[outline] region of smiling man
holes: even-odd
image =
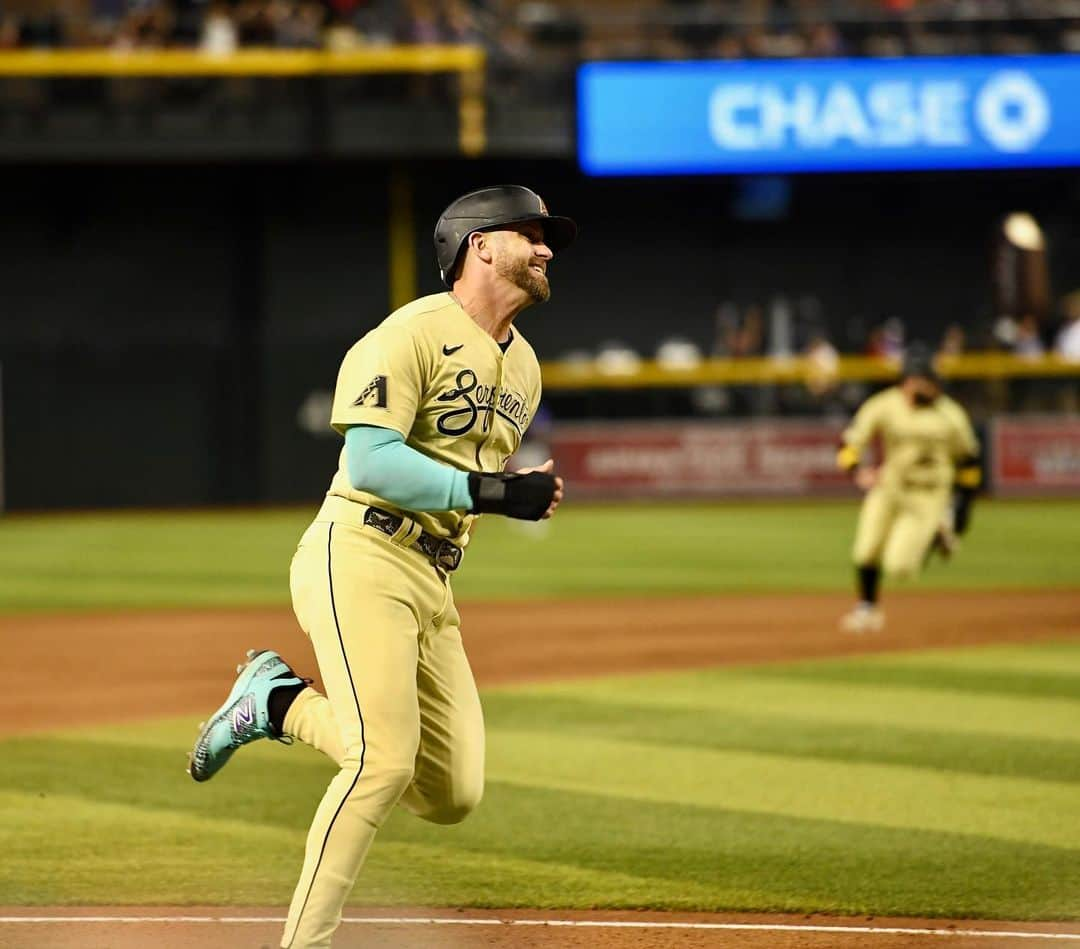
[[[449,577],[461,562],[473,520],[482,512],[535,521],[553,516],[564,494],[550,459],[539,468],[503,473],[541,399],[540,369],[534,351],[512,324],[522,309],[549,299],[548,264],[577,234],[573,220],[551,216],[539,196],[522,186],[499,186],[470,193],[454,201],[438,219],[434,236],[440,274],[450,291],[420,298],[393,313],[348,350],[338,376],[330,424],[345,437],[338,468],[322,507],[301,540],[289,574],[294,610],[314,649],[327,695],[310,688],[275,651],[253,651],[227,699],[202,728],[191,756],[191,776],[205,782],[224,766],[236,749],[259,738],[300,739],[327,754],[339,767],[313,819],[299,879],[281,945],[290,949],[328,947],[374,834],[397,803],[431,823],[458,823],[479,803],[484,783],[484,726],[479,698],[463,645]]]

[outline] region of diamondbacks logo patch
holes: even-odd
[[[383,375],[377,375],[366,386],[354,402],[352,406],[360,406],[368,403],[372,396],[376,396],[373,406],[379,408],[387,408],[387,377]]]

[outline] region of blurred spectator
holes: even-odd
[[[12,15],[0,15],[0,50],[7,49],[14,49],[19,45],[20,39],[20,30],[19,21]]]
[[[761,307],[756,304],[750,304],[740,318],[738,306],[731,302],[724,302],[717,308],[713,349],[714,355],[736,358],[761,355],[764,339],[764,315]],[[723,394],[704,392],[699,399],[699,407],[705,410],[706,406],[700,399],[712,400],[718,406],[733,407],[740,411],[761,412],[766,410],[775,396],[774,386],[748,386],[738,385],[725,389]]]
[[[134,5],[119,23],[112,45],[117,49],[142,49],[163,47],[169,44],[174,20],[174,16],[171,9],[162,4],[148,2]]]
[[[867,355],[898,361],[903,357],[905,332],[903,323],[898,317],[891,317],[878,327],[871,331],[867,345]]]
[[[703,356],[699,347],[692,341],[682,337],[672,337],[662,341],[656,350],[655,359],[660,367],[673,370],[685,370],[695,368],[701,364]]]
[[[204,18],[200,46],[203,51],[217,55],[227,55],[235,51],[238,45],[238,33],[228,5],[220,0],[215,0],[210,5]]]
[[[1058,332],[1055,343],[1055,351],[1057,355],[1066,360],[1074,362],[1080,361],[1080,291],[1075,291],[1064,298],[1062,305],[1063,323]]]
[[[334,14],[323,35],[325,49],[333,52],[347,52],[358,48],[365,44],[367,38],[358,28],[355,20],[344,14]]]
[[[266,38],[263,45],[273,43],[286,48],[319,48],[323,46],[323,33],[327,16],[327,9],[320,3],[309,0],[293,5],[283,5],[276,23],[270,20],[260,21],[260,26],[265,29]],[[245,45],[256,45],[247,41],[242,39]]]
[[[715,332],[713,350],[714,355],[735,357],[757,355],[761,353],[764,327],[761,307],[755,304],[749,306],[741,318],[737,307],[732,302],[725,302],[717,308],[715,320]]]
[[[815,398],[820,399],[834,391],[838,384],[839,355],[836,349],[822,333],[810,339],[804,354],[807,364],[806,387]]]
[[[811,27],[809,31],[805,49],[808,56],[818,58],[838,57],[845,55],[845,46],[839,32],[833,24],[825,22],[820,22]]]
[[[456,44],[471,45],[484,43],[484,34],[475,10],[464,0],[443,0],[442,11],[444,26],[444,41]]]
[[[351,48],[364,37],[410,43],[492,43],[515,26],[524,29],[534,50],[561,42],[568,53],[577,53],[580,36],[586,35],[585,58],[609,57],[690,58],[885,56],[993,53],[1063,52],[1080,48],[1079,21],[1049,3],[991,3],[981,0],[821,0],[672,0],[626,4],[605,0],[585,4],[542,0],[337,0],[231,0],[227,5],[211,0],[5,0],[0,21],[0,46],[114,45],[126,48],[173,44],[207,46],[219,51],[229,48],[220,21],[223,6],[234,16],[238,45]]]
[[[1033,314],[1026,314],[1017,322],[1015,339],[1012,345],[1012,351],[1018,358],[1033,359],[1041,359],[1045,354],[1045,348],[1040,336],[1038,321]]]
[[[397,38],[399,42],[410,44],[435,44],[444,42],[446,38],[445,27],[434,0],[406,0],[401,20],[397,32]]]
[[[619,340],[610,340],[603,343],[598,349],[594,364],[597,371],[609,375],[631,375],[639,371],[641,364],[641,356],[631,347]]]
[[[240,45],[246,47],[267,47],[275,45],[279,35],[271,10],[270,4],[256,0],[242,0],[233,9],[233,16],[236,24],[237,36]],[[300,15],[300,11],[274,10],[281,18],[281,24]],[[305,3],[298,5],[302,8],[309,5]]]
[[[721,35],[707,53],[707,57],[725,60],[740,59],[746,57],[746,51],[741,36],[734,32],[728,32]]]
[[[942,338],[938,351],[938,355],[947,356],[958,356],[964,352],[966,341],[965,331],[960,324],[954,323],[948,326]]]
[[[769,311],[768,342],[768,354],[771,358],[781,360],[789,358],[794,354],[795,345],[794,332],[794,321],[792,307],[785,296],[777,296],[770,302]]]
[[[1023,411],[1044,411],[1053,408],[1056,386],[1044,379],[1030,378],[1021,378],[1012,381],[1011,387],[1014,404],[1018,404]],[[1045,347],[1041,338],[1038,320],[1033,314],[1024,314],[1015,324],[1015,332],[1011,347],[1011,353],[1019,359],[1030,360],[1039,360],[1045,356]]]

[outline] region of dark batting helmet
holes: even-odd
[[[576,236],[577,226],[571,218],[550,215],[543,200],[533,190],[517,185],[505,185],[484,188],[461,196],[449,205],[438,218],[434,233],[435,247],[442,280],[448,287],[452,286],[455,266],[470,234],[476,231],[500,229],[506,225],[534,221],[542,223],[544,234],[544,241],[552,251],[557,253],[570,245]]]
[[[903,360],[901,374],[902,378],[916,377],[925,378],[936,382],[940,382],[934,363],[934,356],[932,350],[923,342],[912,342],[906,349]]]

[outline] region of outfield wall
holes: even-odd
[[[598,499],[750,496],[773,497],[818,497],[855,496],[849,477],[835,467],[835,454],[844,422],[837,420],[796,421],[767,419],[735,423],[679,423],[663,422],[562,425],[554,428],[549,447],[576,497]],[[986,457],[987,490],[1000,496],[1080,496],[1080,419],[1062,416],[1003,416],[992,419],[979,433]]]
[[[1080,418],[1052,416],[1036,417],[1000,417],[989,428],[988,451],[992,462],[991,479],[994,493],[1003,496],[1080,496]]]

